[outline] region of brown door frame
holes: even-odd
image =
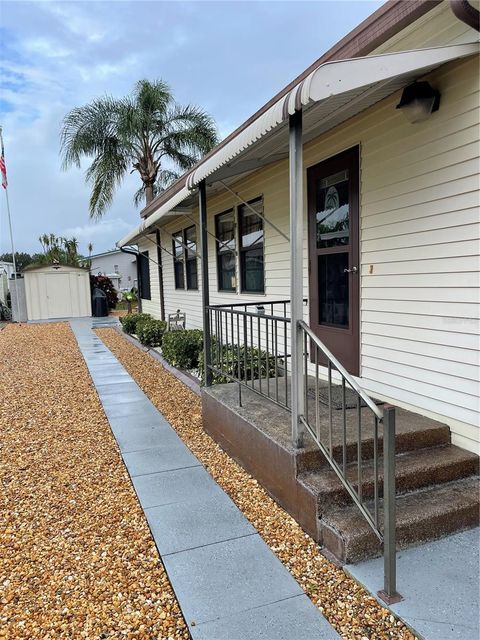
[[[311,328],[352,375],[359,375],[360,369],[360,233],[359,190],[359,147],[356,146],[315,165],[307,169],[308,203],[308,236],[309,258],[309,312]],[[311,184],[317,179],[336,173],[344,169],[349,169],[349,219],[350,241],[348,268],[357,267],[357,273],[349,272],[349,328],[335,327],[319,323],[318,260],[318,255],[343,252],[341,247],[333,247],[317,250],[315,221],[316,207],[316,194]]]

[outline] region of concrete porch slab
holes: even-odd
[[[424,640],[476,640],[480,637],[479,610],[480,579],[479,566],[480,529],[476,528],[397,553],[397,588],[404,600],[388,608],[423,637]],[[345,566],[345,570],[368,589],[375,597],[383,578],[383,559],[379,558],[357,564]]]

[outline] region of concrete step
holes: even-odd
[[[471,477],[397,496],[396,502],[397,512],[397,548],[400,549],[413,544],[419,544],[448,534],[479,525],[480,487],[479,476]],[[378,556],[382,553],[382,546],[365,519],[354,504],[327,511],[319,521],[319,533],[324,552],[340,564],[357,562],[366,558]],[[382,504],[380,504],[380,522],[383,517]],[[372,509],[371,504],[366,505]]]
[[[396,413],[396,434],[395,438],[397,454],[440,446],[449,445],[451,440],[450,430],[448,426],[425,417],[397,408]],[[297,452],[298,468],[299,472],[306,471],[312,471],[328,464],[311,437],[307,433],[305,449]],[[362,460],[372,459],[374,450],[373,427],[373,414],[364,408],[362,418]],[[346,456],[348,464],[357,460],[357,435],[356,416],[347,415],[346,446]],[[340,465],[343,459],[343,423],[339,425],[338,411],[334,414],[333,437],[333,456]],[[324,419],[320,428],[321,442],[328,448],[329,439],[328,424]],[[378,450],[380,454],[383,450],[383,435],[382,426],[378,427]]]
[[[413,451],[396,456],[396,491],[397,495],[429,486],[442,484],[470,476],[479,473],[479,459],[477,455],[452,445],[446,445],[438,447]],[[318,512],[319,516],[330,508],[351,503],[351,498],[332,469],[324,466],[320,470],[307,472],[299,475],[299,481],[318,496]],[[368,460],[362,463],[362,490],[364,498],[373,498],[374,486],[374,471],[373,460]],[[358,486],[358,471],[357,462],[349,464],[347,468],[347,478],[356,490]],[[379,496],[383,493],[383,459],[380,457],[378,466]]]

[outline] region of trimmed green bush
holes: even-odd
[[[154,320],[150,314],[128,314],[119,318],[123,329],[126,333],[131,334],[138,334],[138,332],[140,325],[150,320]]]
[[[145,346],[158,347],[162,345],[162,339],[167,327],[167,323],[164,321],[151,319],[137,324],[137,335],[140,342]]]
[[[183,369],[190,369],[197,368],[199,364],[199,355],[203,348],[203,332],[200,330],[181,330],[179,331],[171,331],[164,334],[162,342],[162,354],[167,361],[174,366]]]
[[[250,346],[236,345],[220,346],[214,337],[212,343],[212,364],[219,369],[222,368],[226,375],[218,373],[213,373],[213,383],[216,384],[231,382],[232,378],[248,381],[267,377],[267,368],[269,377],[275,377],[275,364],[273,356],[270,355],[267,360],[267,352]],[[199,357],[199,365],[200,377],[204,382],[204,373],[203,350]],[[283,360],[279,358],[277,362],[277,375],[281,376],[282,372]]]

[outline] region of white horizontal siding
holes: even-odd
[[[142,252],[148,251],[149,255],[149,264],[150,286],[151,300],[141,299],[142,312],[151,314],[155,319],[161,319],[160,298],[159,275],[156,244],[148,239],[145,239],[138,243],[138,249]],[[155,240],[155,235],[152,235],[150,239]]]

